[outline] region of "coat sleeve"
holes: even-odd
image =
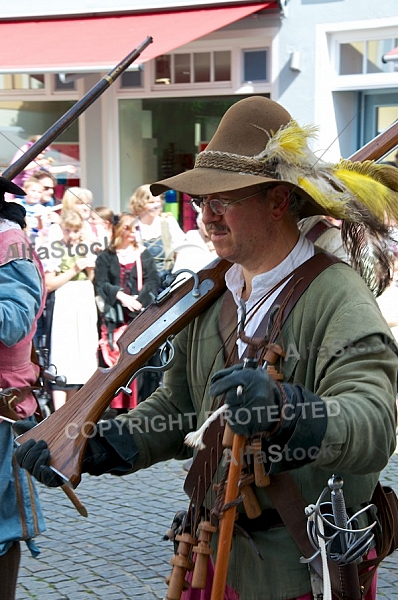
[[[151,292],[155,297],[158,293],[159,285],[159,278],[154,260],[148,250],[144,250],[141,256],[143,272],[143,287],[138,294],[138,299],[144,307],[148,306],[152,301]]]
[[[117,257],[112,254],[108,251],[103,251],[98,255],[95,266],[94,281],[95,293],[103,298],[106,304],[113,306],[116,302],[116,293],[121,290],[120,283],[120,270],[118,267]],[[115,260],[117,262],[116,269],[114,264]]]
[[[15,260],[0,267],[0,341],[10,347],[23,339],[30,332],[35,318],[40,308],[43,290],[40,276],[33,262],[26,260]],[[12,290],[12,298],[9,291]]]

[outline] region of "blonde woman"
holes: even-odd
[[[162,213],[163,205],[163,200],[161,196],[153,196],[148,185],[142,185],[136,189],[130,200],[129,207],[131,212],[139,221],[139,228],[142,241],[155,260],[156,268],[161,279],[171,271],[174,265],[175,257],[175,249],[185,242],[185,235],[174,216],[168,213]]]

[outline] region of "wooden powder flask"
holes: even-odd
[[[252,461],[254,473],[254,479],[256,487],[267,487],[270,483],[270,479],[269,475],[265,473],[261,452],[262,452],[261,439],[260,437],[253,439],[246,449],[252,456]]]
[[[211,596],[211,600],[223,600],[228,572],[229,556],[231,548],[236,510],[236,505],[232,504],[223,515],[220,521],[220,530],[215,568]],[[225,504],[233,503],[238,496],[240,482],[242,478],[242,469],[244,465],[243,457],[247,447],[247,437],[240,435],[234,434],[228,425],[224,428],[228,431],[223,438],[223,443],[229,443],[232,435],[232,446],[230,463],[225,496]],[[283,377],[275,368],[276,361],[283,355],[283,349],[278,344],[271,343],[264,356],[264,365],[272,378],[280,381]],[[248,502],[250,514],[254,517],[261,515],[261,509],[253,490],[251,490],[250,499],[255,498],[258,506]],[[270,478],[263,471],[262,478],[264,488],[270,483]],[[255,359],[248,359],[247,367],[255,367]],[[256,457],[261,468],[261,455]],[[256,451],[261,453],[261,442]]]
[[[209,558],[214,552],[210,545],[213,534],[217,531],[217,527],[213,525],[210,521],[206,520],[201,522],[198,527],[199,532],[197,545],[193,547],[193,551],[196,555],[195,563],[192,580],[191,587],[195,589],[205,589],[207,580],[208,564]]]
[[[194,565],[190,557],[192,547],[196,545],[197,541],[190,533],[183,533],[176,536],[176,539],[179,543],[177,553],[171,558],[170,563],[173,567],[171,575],[166,580],[168,587],[166,598],[166,600],[180,600],[182,592],[190,586],[185,580],[186,572],[192,570]]]
[[[243,499],[243,504],[246,514],[249,519],[255,519],[261,515],[262,511],[257,498],[251,484],[255,482],[255,477],[253,474],[245,472],[245,464],[244,462],[238,486],[241,495]]]

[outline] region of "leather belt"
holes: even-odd
[[[4,389],[0,389],[0,420],[2,415],[6,417],[10,418],[14,420],[19,420],[21,417],[14,410],[16,406],[25,400],[28,395],[39,388],[34,386],[27,387],[21,388],[12,387]]]

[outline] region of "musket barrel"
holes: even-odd
[[[40,137],[38,141],[34,144],[17,160],[12,164],[3,172],[2,176],[10,180],[14,178],[64,131],[119,77],[138,57],[147,46],[154,41],[149,35],[140,45],[127,56],[111,71],[105,76],[80,100]]]

